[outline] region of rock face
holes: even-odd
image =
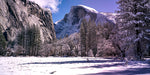
[[[68,14],[66,14],[64,18],[61,20],[57,22],[56,22],[54,26],[55,26],[56,36],[58,39],[63,38],[68,35],[70,35],[76,32],[79,32],[80,28],[80,23],[82,20],[83,19],[90,19],[94,21],[95,21],[96,24],[99,25],[97,24],[103,25],[105,23],[111,23],[109,24],[114,25],[114,22],[111,20],[107,18],[108,17],[100,13],[94,9],[83,5],[78,5],[80,6],[73,6]]]
[[[15,40],[17,35],[21,30],[31,26],[33,25],[41,27],[40,28],[40,32],[43,44],[44,43],[49,43],[53,41],[56,37],[53,23],[52,18],[51,12],[49,10],[43,9],[38,5],[33,2],[31,2],[27,0],[0,0],[0,26],[2,26],[2,32],[4,33],[5,37],[8,40],[6,41],[11,41]]]
[[[102,14],[107,17],[107,18],[115,23],[116,23],[116,20],[115,19],[118,14],[117,13],[113,13],[107,12],[108,13],[104,12],[100,12],[100,14]]]

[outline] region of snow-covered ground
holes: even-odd
[[[125,63],[120,61],[116,61],[112,59],[97,58],[91,57],[0,57],[0,75],[106,75],[121,75],[142,75],[140,74],[150,75],[150,62],[148,61],[138,61],[134,62],[134,61],[128,63],[130,64],[126,65],[125,64]]]

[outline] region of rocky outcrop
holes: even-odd
[[[78,5],[80,6],[73,6],[68,14],[66,14],[64,18],[61,20],[55,23],[55,26],[56,36],[58,39],[63,38],[66,36],[70,35],[76,32],[79,32],[80,28],[80,23],[82,20],[83,19],[89,19],[93,20],[98,26],[98,24],[103,25],[104,23],[108,23],[112,25],[114,25],[114,22],[110,20],[104,15],[100,13],[94,9],[83,5]],[[112,27],[111,25],[110,27]]]
[[[42,9],[40,6],[33,2],[31,2],[27,0],[0,0],[0,25],[2,28],[2,32],[3,32],[5,37],[7,40],[8,41],[13,41],[15,40],[18,33],[22,30],[33,25],[41,27],[40,28],[40,32],[43,43],[49,43],[56,39],[56,37],[53,23],[52,16],[50,11],[46,9]]]

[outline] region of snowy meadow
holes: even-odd
[[[29,0],[0,0],[0,75],[150,75],[150,0],[108,0],[90,0]],[[89,1],[85,3],[84,1]],[[101,10],[106,9],[108,10]]]
[[[116,60],[112,59],[112,58],[88,57],[0,57],[0,75],[121,75],[119,74],[128,75],[150,75],[150,62],[148,58],[144,61],[130,61],[126,64],[124,61]]]

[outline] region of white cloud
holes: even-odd
[[[32,1],[38,4],[39,5],[44,8],[49,8],[50,9],[52,13],[58,12],[59,8],[58,7],[59,3],[60,5],[62,0],[29,0]]]

